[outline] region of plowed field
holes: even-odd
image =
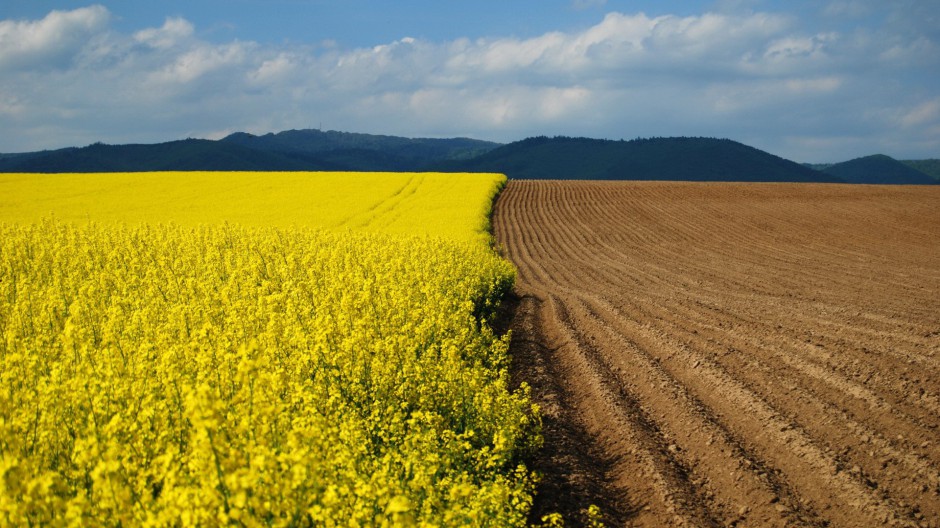
[[[512,181],[502,193],[494,210],[494,232],[519,271],[512,340],[514,382],[528,381],[543,412],[546,445],[532,465],[544,474],[532,517],[558,510],[576,524],[580,510],[593,502],[602,507],[606,521],[615,526],[823,526],[940,525],[940,188],[831,185]]]

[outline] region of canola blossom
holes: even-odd
[[[0,222],[37,222],[48,217],[71,222],[129,223],[173,223],[183,225],[217,224],[224,222],[255,227],[314,227],[408,235],[425,235],[484,242],[490,240],[488,219],[493,198],[505,183],[506,176],[499,174],[302,172],[178,172],[119,173],[0,174]]]
[[[508,338],[495,336],[486,323],[514,279],[514,269],[492,251],[483,239],[489,202],[504,180],[489,176],[472,179],[479,190],[460,229],[432,224],[419,217],[412,236],[381,228],[405,224],[409,211],[373,202],[355,211],[365,225],[354,231],[346,224],[281,227],[201,220],[188,225],[155,222],[65,221],[57,211],[51,220],[2,222],[0,229],[0,525],[251,526],[523,526],[530,506],[532,481],[519,458],[539,442],[537,414],[524,391],[508,391]],[[442,231],[431,237],[421,226]],[[384,220],[368,221],[368,210]]]

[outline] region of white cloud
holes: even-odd
[[[245,45],[238,43],[234,43],[218,46],[198,46],[184,52],[159,71],[149,77],[153,82],[163,85],[186,85],[209,73],[228,67],[233,67],[232,74],[239,74],[238,70],[247,65],[250,57]]]
[[[764,54],[764,57],[769,60],[784,60],[794,58],[815,58],[825,54],[825,47],[826,43],[831,42],[837,39],[838,35],[834,33],[828,33],[824,34],[818,34],[811,37],[801,36],[789,36],[775,41],[770,44]]]
[[[763,148],[801,160],[799,149],[825,144],[820,135],[882,134],[888,126],[923,135],[935,134],[940,108],[935,77],[917,77],[919,70],[938,63],[937,43],[928,35],[904,32],[887,35],[870,30],[847,31],[845,27],[807,30],[795,16],[734,10],[690,16],[609,13],[591,27],[575,31],[552,31],[530,38],[485,38],[432,42],[407,36],[367,48],[343,49],[334,43],[269,45],[236,40],[217,43],[202,40],[189,20],[168,17],[161,25],[122,35],[109,28],[110,13],[101,6],[52,13],[37,21],[0,21],[0,70],[18,74],[0,76],[0,113],[12,122],[0,132],[0,151],[28,150],[104,141],[113,143],[166,140],[189,136],[216,137],[232,131],[264,132],[318,126],[356,131],[423,136],[468,135],[487,139],[510,140],[541,133],[617,137],[656,135],[710,135],[758,141]],[[921,90],[898,90],[903,82],[901,76],[913,77]],[[897,110],[877,114],[864,110],[889,106]],[[911,137],[911,144],[934,144],[929,140]],[[844,146],[871,143],[846,141],[832,143]]]
[[[903,127],[914,127],[928,125],[940,125],[940,97],[923,102],[912,108],[903,110],[900,122]]]
[[[742,54],[781,33],[789,24],[788,17],[760,14],[745,16],[710,14],[693,17],[664,16],[651,18],[642,13],[631,15],[610,12],[599,24],[577,33],[553,32],[529,39],[503,39],[483,40],[467,44],[448,58],[447,69],[464,74],[490,76],[502,74],[523,75],[545,75],[556,78],[563,75],[578,75],[610,77],[612,71],[636,68],[660,70],[682,67],[696,70],[736,68]]]
[[[380,97],[367,99],[369,112],[385,110],[399,113],[400,117],[417,119],[427,126],[439,127],[454,121],[470,124],[478,128],[514,127],[519,121],[547,124],[584,115],[585,108],[592,95],[590,90],[579,86],[565,88],[545,87],[535,89],[525,86],[510,86],[490,89],[454,90],[443,88],[421,89],[409,94],[400,93],[384,94]],[[459,99],[462,104],[456,107],[453,102]]]
[[[654,29],[653,36],[656,47],[672,54],[692,54],[699,57],[711,53],[737,53],[765,40],[781,33],[789,24],[789,17],[759,13],[742,16],[707,13],[701,16],[683,17],[662,17]]]
[[[170,48],[186,41],[194,34],[194,28],[192,24],[186,20],[178,17],[167,18],[164,24],[161,28],[149,28],[139,31],[133,35],[135,41],[160,49]]]
[[[109,19],[109,12],[102,6],[97,5],[70,11],[53,11],[39,21],[22,21],[0,20],[0,72],[13,69],[41,69],[59,67],[66,67],[69,60],[80,52],[91,36],[101,31],[106,25]]]
[[[280,53],[272,58],[263,60],[258,68],[248,73],[249,79],[254,83],[260,85],[276,85],[279,83],[286,82],[290,77],[300,66],[298,63],[297,58],[288,53]]]

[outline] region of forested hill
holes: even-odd
[[[506,144],[463,138],[416,138],[315,130],[293,130],[262,135],[238,132],[219,140],[191,139],[154,144],[109,145],[98,143],[84,147],[16,154],[0,154],[0,172],[75,172],[202,171],[377,171],[400,172],[425,171],[503,173],[513,179],[644,180],[767,182],[821,182],[934,184],[940,179],[926,175],[940,173],[938,160],[913,160],[901,162],[880,154],[838,164],[802,165],[729,139],[694,137],[670,137],[623,141],[566,137],[534,137]]]
[[[327,162],[347,166],[352,170],[419,170],[436,161],[465,159],[475,157],[498,147],[500,143],[464,138],[414,138],[333,131],[305,130],[290,130],[258,136],[245,133],[235,133],[221,140],[222,143],[235,144],[263,151],[308,155]]]
[[[850,183],[873,184],[918,184],[923,185],[936,184],[937,180],[921,171],[888,156],[879,154],[855,159],[830,166],[824,169],[826,173],[842,179]]]
[[[564,137],[534,137],[497,148],[473,159],[442,164],[441,169],[490,172],[502,172],[515,179],[667,180],[698,181],[841,182],[838,178],[731,140],[693,137],[654,138],[619,141]]]
[[[921,160],[901,160],[901,162],[910,167],[926,174],[936,180],[940,181],[940,159],[925,159]]]
[[[35,172],[44,173],[67,172],[110,172],[189,171],[324,170],[342,170],[342,167],[308,156],[261,151],[237,145],[208,140],[189,139],[156,144],[109,145],[98,143],[85,147],[0,156],[0,172]]]
[[[86,147],[17,154],[0,154],[0,172],[89,172],[177,170],[262,171],[421,171],[434,163],[479,155],[501,144],[464,138],[440,139],[422,139],[316,130],[292,130],[274,134],[256,136],[245,133],[235,133],[221,140],[190,139],[153,144],[109,145],[98,143]]]

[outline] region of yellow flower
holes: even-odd
[[[496,336],[483,324],[514,280],[514,269],[491,250],[485,228],[491,198],[505,179],[494,175],[391,175],[165,174],[161,175],[89,175],[84,182],[101,192],[101,224],[69,216],[93,207],[72,200],[80,177],[53,176],[43,180],[59,220],[34,223],[33,210],[0,207],[4,214],[22,214],[14,223],[0,223],[0,482],[0,523],[86,525],[109,519],[130,526],[200,526],[233,522],[249,525],[524,525],[531,499],[531,476],[511,465],[518,451],[537,439],[537,421],[527,396],[507,390],[508,340]],[[305,190],[282,195],[283,210],[239,201],[242,223],[222,223],[231,211],[225,203],[198,213],[172,209],[160,217],[159,192],[195,193],[214,206],[210,184],[241,181],[254,196],[262,183],[293,181]],[[318,209],[316,196],[341,197],[347,210]],[[20,176],[27,203],[36,179]],[[141,184],[134,194],[119,186],[129,181]],[[311,223],[299,222],[300,211],[313,211]],[[140,205],[139,218],[120,216]]]

